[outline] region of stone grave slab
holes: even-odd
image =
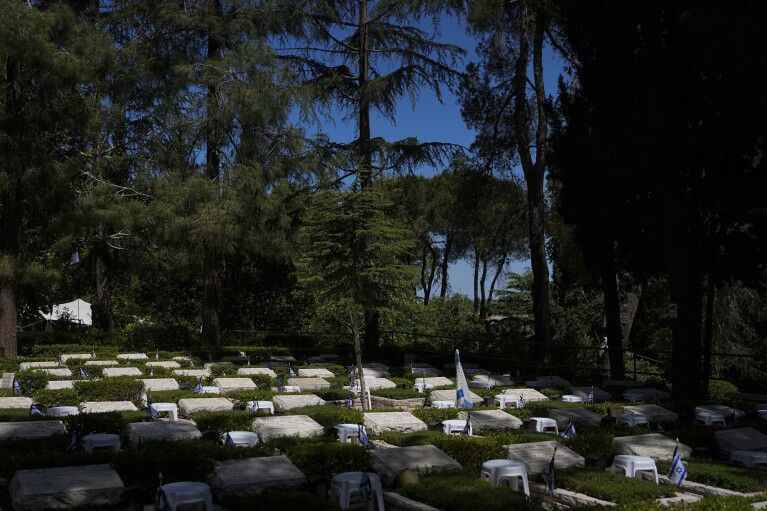
[[[541,386],[545,388],[552,387],[565,388],[573,386],[569,381],[559,376],[553,375],[548,376],[537,376],[536,381],[540,382]]]
[[[556,446],[558,446],[555,458],[555,469],[562,469],[572,467],[581,467],[585,466],[585,459],[573,451],[556,441],[547,441],[543,442],[539,442],[516,444],[504,446],[508,448],[510,459],[523,462],[527,469],[528,473],[542,473],[548,466],[551,460],[552,455]]]
[[[286,436],[311,437],[324,434],[324,428],[310,417],[305,415],[290,415],[288,416],[273,416],[257,417],[253,420],[252,427],[254,431],[258,433],[260,439],[267,441],[273,438]]]
[[[36,361],[34,362],[21,362],[19,365],[19,370],[22,371],[33,369],[44,368],[52,368],[57,367],[57,362],[53,361]]]
[[[737,421],[745,418],[746,414],[741,410],[733,408],[728,406],[715,404],[696,406],[695,413],[704,412],[720,414],[727,420],[731,418],[734,414]]]
[[[302,368],[298,370],[298,374],[300,377],[313,378],[331,378],[335,376],[334,373],[324,368]]]
[[[178,362],[174,361],[152,361],[145,364],[148,367],[159,367],[169,369],[178,369],[182,367]]]
[[[123,360],[139,360],[148,359],[148,356],[144,353],[129,353],[125,354],[118,354],[116,358]]]
[[[270,368],[256,367],[246,367],[237,369],[237,374],[242,375],[248,375],[246,376],[254,375],[263,374],[273,378],[277,377],[276,373]]]
[[[657,400],[668,400],[672,396],[667,392],[652,388],[642,388],[632,388],[628,389],[623,392],[623,398],[629,401],[654,401],[657,397]]]
[[[86,402],[82,403],[82,411],[85,413],[100,413],[118,411],[138,411],[137,407],[130,401],[98,401],[94,402]]]
[[[14,507],[17,511],[41,511],[57,509],[69,509],[75,507],[102,507],[117,506],[125,489],[123,482],[115,470],[107,464],[24,470],[18,470],[10,482],[9,491]]]
[[[127,376],[142,376],[143,374],[139,368],[135,367],[111,367],[102,369],[102,374],[104,377]]]
[[[179,400],[178,404],[179,410],[186,415],[204,411],[225,411],[232,410],[234,405],[229,399],[223,398],[187,398]]]
[[[291,355],[272,355],[270,358],[271,361],[280,362],[294,362],[297,360]]]
[[[60,421],[54,420],[43,420],[41,421],[30,421],[8,422],[0,423],[0,440],[29,439],[43,438],[65,433],[64,427]]]
[[[72,373],[69,368],[61,367],[56,368],[38,368],[33,370],[39,372],[43,372],[51,376],[62,377],[71,377]]]
[[[674,422],[678,419],[678,415],[675,413],[657,405],[651,404],[646,405],[634,405],[624,406],[625,413],[640,414],[650,417],[650,421]]]
[[[175,379],[171,378],[155,378],[151,379],[139,379],[144,385],[144,389],[147,391],[172,391],[179,390],[179,384]]]
[[[550,399],[547,396],[534,389],[528,388],[516,388],[512,389],[505,389],[503,393],[517,396],[521,396],[526,402],[543,401]]]
[[[314,390],[318,388],[330,388],[330,383],[322,378],[288,378],[288,385],[293,386],[297,386],[303,391],[309,391]]]
[[[84,365],[89,366],[102,366],[119,365],[119,362],[115,360],[89,360],[84,362]]]
[[[243,364],[247,363],[247,356],[243,354],[244,355],[233,355],[225,356],[221,357],[221,361],[226,362],[231,362],[237,364]]]
[[[422,421],[409,412],[370,412],[364,414],[364,424],[367,429],[375,434],[380,434],[384,432],[389,431],[408,433],[425,430],[427,429],[427,425]]]
[[[14,397],[0,397],[0,409],[29,409],[33,403],[33,399],[29,397],[16,396]]]
[[[365,383],[368,390],[374,390],[388,388],[396,388],[397,385],[393,382],[385,378],[366,378]]]
[[[603,417],[600,415],[584,408],[574,407],[570,408],[558,408],[548,410],[548,416],[556,420],[561,432],[564,427],[566,427],[571,420],[575,425],[580,425],[579,424],[598,427],[601,423]]]
[[[432,402],[437,401],[456,401],[456,392],[453,388],[452,390],[432,390],[430,393],[430,398]],[[470,400],[473,405],[477,405],[484,402],[484,398],[481,397],[473,392],[469,388],[466,398]]]
[[[617,448],[620,454],[644,456],[652,458],[656,460],[671,460],[676,445],[676,441],[658,433],[650,433],[641,435],[618,437],[614,438],[614,444]],[[692,448],[681,443],[678,443],[678,453],[683,458],[689,457],[692,453]]]
[[[391,484],[403,470],[410,469],[419,472],[428,472],[460,469],[462,465],[433,445],[421,445],[417,446],[402,447],[372,450],[372,466],[375,472],[379,474],[384,484]]]
[[[267,361],[259,363],[260,368],[261,367],[269,368],[284,367],[285,363],[274,361]]]
[[[84,354],[62,354],[60,357],[62,363],[64,363],[69,360],[72,359],[89,359],[94,358],[91,353],[88,353]]]
[[[13,382],[14,377],[15,379],[15,373],[2,373],[2,377],[0,379],[0,388],[12,388]]]
[[[203,368],[206,369],[210,370],[210,368],[215,367],[226,367],[234,369],[238,368],[237,367],[234,363],[230,362],[208,362],[203,364]]]
[[[414,381],[417,383],[423,382],[433,387],[446,386],[454,386],[455,382],[443,376],[435,377],[418,378]]]
[[[735,428],[718,431],[714,433],[721,451],[729,453],[736,450],[767,451],[767,436],[753,428],[747,427],[743,428]]]
[[[502,375],[496,374],[476,374],[473,378],[473,380],[481,383],[490,385],[491,387],[500,386],[513,386],[517,384],[509,378]]]
[[[363,369],[371,368],[378,369],[385,371],[389,371],[390,368],[386,365],[382,363],[378,362],[372,362],[370,363],[363,363]]]
[[[462,410],[459,414],[460,419],[465,420],[470,413],[472,426],[474,433],[480,433],[484,431],[504,431],[512,429],[519,429],[523,424],[522,420],[502,410],[494,409],[496,410],[480,410],[468,412]]]
[[[377,367],[363,367],[363,374],[365,378],[383,378],[391,376],[390,371]]]
[[[326,401],[315,395],[311,394],[285,394],[283,395],[276,395],[272,398],[276,408],[283,410],[289,410],[306,406],[326,405]]]
[[[223,392],[249,390],[256,390],[257,386],[252,379],[245,377],[239,378],[217,378],[213,380],[214,384]]]
[[[201,432],[189,421],[180,420],[178,421],[163,421],[132,423],[129,424],[129,445],[134,448],[144,443],[156,441],[173,441],[202,438]]]
[[[306,476],[285,456],[270,456],[266,457],[250,458],[235,460],[227,460],[218,462],[214,472],[207,478],[213,492],[220,495],[257,496],[267,489],[272,488],[295,490],[307,482]]]
[[[176,370],[172,370],[172,374],[178,376],[187,376],[202,377],[206,377],[210,375],[210,372],[206,369],[180,369]]]
[[[52,380],[47,382],[46,389],[51,390],[55,390],[70,389],[74,388],[74,380]]]
[[[612,399],[611,394],[603,390],[596,387],[571,387],[567,390],[571,395],[575,395],[581,397],[585,402],[589,395],[593,391],[593,399],[595,402],[602,401],[608,401]]]

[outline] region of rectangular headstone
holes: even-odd
[[[721,414],[725,419],[730,419],[734,415],[737,421],[745,418],[746,414],[741,410],[733,408],[728,406],[715,404],[706,405],[696,406],[695,411],[697,413],[701,412],[705,412],[717,414]]]
[[[142,376],[143,374],[139,368],[135,367],[111,367],[102,369],[102,374],[104,377],[127,376]]]
[[[557,447],[555,459],[555,469],[562,469],[572,467],[581,467],[585,466],[585,459],[573,451],[556,441],[546,441],[544,442],[539,442],[516,444],[504,446],[508,448],[510,459],[523,462],[527,469],[528,473],[542,473],[548,466],[551,460],[555,447]]]
[[[0,397],[0,409],[29,409],[33,403],[33,399],[28,397],[15,396],[17,397]]]
[[[390,368],[386,365],[382,363],[378,362],[374,362],[370,363],[363,363],[363,369],[369,369],[367,368],[378,369],[384,371],[389,371]]]
[[[31,421],[9,422],[0,423],[0,440],[29,439],[43,438],[65,433],[64,427],[60,421],[54,420],[43,420],[41,421]]]
[[[75,380],[49,380],[46,385],[46,389],[51,390],[55,390],[70,389],[74,388]]]
[[[651,388],[631,388],[623,391],[623,398],[629,401],[644,401],[665,400],[670,399],[671,395],[667,392]]]
[[[513,386],[517,384],[509,378],[502,375],[494,374],[476,374],[472,380],[483,383],[488,384],[492,387],[497,386]]]
[[[233,409],[233,404],[229,399],[223,398],[185,398],[178,401],[179,410],[187,415],[203,411],[227,411]]]
[[[625,413],[639,414],[648,416],[651,421],[674,422],[678,419],[678,415],[675,413],[657,405],[651,404],[645,405],[632,405],[624,406]]]
[[[88,360],[84,362],[84,365],[89,366],[102,366],[119,365],[119,362],[115,360]]]
[[[301,407],[323,405],[327,403],[324,400],[317,396],[312,394],[286,394],[282,395],[276,395],[272,398],[276,408],[283,410],[289,410]]]
[[[88,359],[93,358],[91,353],[86,353],[84,354],[61,354],[60,358],[63,364],[64,363],[70,359]]]
[[[204,368],[209,370],[210,368],[215,367],[225,367],[234,369],[238,366],[230,362],[206,362],[203,366]]]
[[[307,483],[307,478],[286,456],[270,456],[233,460],[218,461],[215,471],[207,478],[213,492],[220,495],[255,496],[270,488],[278,488],[288,490],[294,490]]]
[[[117,357],[118,359],[127,360],[139,360],[148,359],[148,356],[144,353],[128,353],[126,354],[118,354]]]
[[[735,428],[716,431],[714,434],[719,446],[720,450],[727,453],[738,450],[767,451],[767,435],[764,434],[751,427],[746,427],[742,428]]]
[[[237,370],[237,374],[246,376],[262,374],[266,375],[272,378],[277,378],[276,374],[273,370],[269,368],[259,367],[244,367]]]
[[[409,412],[370,412],[364,414],[364,424],[373,434],[379,434],[389,431],[407,433],[426,430],[428,426],[422,421]]]
[[[536,379],[544,388],[551,387],[551,386],[556,387],[565,388],[573,386],[569,381],[559,376],[553,375],[549,376],[537,376]]]
[[[663,435],[656,433],[647,434],[621,437],[615,437],[613,442],[620,454],[643,456],[650,457],[656,460],[671,460],[675,448],[677,444],[676,441]],[[689,457],[692,453],[692,449],[684,444],[678,443],[678,454],[683,458]]]
[[[151,379],[139,379],[139,381],[143,382],[146,391],[172,391],[179,390],[179,384],[175,379],[171,378],[157,378]]]
[[[23,362],[19,364],[19,370],[22,371],[33,369],[42,368],[52,368],[57,367],[57,361],[37,361],[35,362]]]
[[[173,370],[171,374],[178,376],[193,376],[198,378],[201,377],[206,377],[210,375],[210,371],[206,369],[179,369],[177,370]]]
[[[273,416],[257,417],[253,420],[252,427],[254,431],[258,433],[260,439],[267,441],[273,438],[287,436],[312,437],[324,434],[324,428],[308,416],[304,415],[290,415],[288,416]]]
[[[257,387],[251,378],[244,377],[239,378],[217,378],[213,380],[214,384],[219,388],[221,392],[257,390]]]
[[[300,387],[302,391],[309,391],[314,390],[317,388],[330,388],[330,383],[322,378],[288,378],[288,385]]]
[[[2,378],[0,378],[0,388],[12,388],[13,380],[15,377],[15,373],[2,373]]]
[[[130,401],[98,401],[94,402],[86,402],[82,403],[82,409],[84,413],[101,413],[119,411],[138,411],[137,407]]]
[[[58,368],[42,368],[34,369],[34,371],[43,372],[51,376],[62,377],[68,377],[72,376],[72,371],[68,368],[60,367]]]
[[[385,378],[365,378],[365,384],[368,390],[375,390],[389,388],[395,388],[398,386],[393,382]]]
[[[190,421],[163,421],[132,423],[129,424],[129,442],[131,447],[134,448],[146,442],[161,441],[174,441],[201,438],[201,433]]]
[[[475,434],[485,431],[506,431],[512,429],[518,429],[524,424],[520,419],[502,410],[494,409],[496,410],[480,410],[468,412],[462,410],[459,414],[460,419],[465,420],[470,414],[472,427]]]
[[[548,416],[556,420],[561,432],[563,427],[566,427],[570,421],[577,425],[600,426],[603,417],[600,415],[584,408],[573,407],[571,408],[557,408],[548,410]]]
[[[174,361],[152,361],[145,364],[148,367],[159,367],[169,369],[178,369],[182,367],[178,362]]]
[[[415,383],[420,383],[422,382],[433,387],[446,386],[453,386],[456,384],[448,378],[441,376],[437,377],[416,378]]]
[[[335,376],[334,373],[324,368],[302,368],[298,370],[298,374],[300,377],[311,378],[331,378]]]
[[[607,392],[603,390],[596,387],[570,387],[569,392],[570,394],[578,396],[582,398],[585,402],[593,388],[593,399],[595,402],[600,401],[608,401],[612,399],[612,396]]]
[[[296,360],[293,356],[289,355],[274,355],[270,357],[270,360],[277,362],[295,362]],[[286,364],[281,364],[284,365]]]
[[[124,489],[124,484],[115,470],[107,464],[26,470],[18,470],[11,481],[9,491],[14,507],[17,511],[41,511],[57,509],[69,509],[75,507],[103,507],[118,506]]]
[[[391,376],[388,370],[383,369],[376,367],[363,367],[363,376],[366,378],[383,378]]]
[[[432,390],[430,393],[430,398],[432,402],[437,401],[456,401],[456,390]],[[469,400],[475,406],[479,404],[484,402],[484,398],[476,394],[470,390],[468,390],[468,395],[464,397]]]
[[[413,446],[371,450],[373,470],[380,475],[383,484],[391,484],[402,471],[408,469],[418,472],[435,472],[461,469],[461,465],[434,445]]]
[[[515,388],[513,389],[507,389],[502,393],[513,395],[518,397],[521,396],[526,402],[543,401],[550,399],[545,395],[534,389],[528,388]]]

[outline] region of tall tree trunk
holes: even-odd
[[[361,407],[363,411],[369,409],[367,401],[367,388],[363,372],[362,349],[360,335],[360,321],[358,312],[354,311],[352,314],[352,322],[354,341],[355,356],[357,364],[357,377],[360,389]]]
[[[551,343],[549,295],[549,279],[545,243],[545,200],[543,187],[547,153],[548,121],[542,62],[543,42],[546,20],[540,15],[534,15],[528,7],[528,0],[519,0],[520,16],[519,45],[519,55],[517,59],[514,80],[515,107],[514,116],[516,143],[527,186],[530,255],[533,278],[532,293],[535,341],[534,348],[534,357],[539,363],[551,358]],[[534,149],[528,132],[531,121],[527,99],[528,70],[530,47],[530,23],[534,24],[533,39],[533,74],[537,115],[537,121]],[[533,149],[535,153],[535,162],[532,156]]]
[[[473,295],[474,293],[473,301],[474,311],[476,314],[479,310],[479,269],[480,265],[479,254],[477,249],[475,246],[474,253],[474,261],[473,284]]]
[[[421,278],[421,282],[424,293],[424,305],[427,306],[430,300],[430,297],[439,260],[439,255],[431,243],[426,243],[431,240],[424,240],[424,248],[422,252]],[[427,257],[431,258],[427,269]]]
[[[712,367],[711,359],[713,342],[713,327],[714,307],[716,295],[716,288],[713,276],[710,272],[707,279],[706,296],[705,330],[703,342],[703,366],[702,370],[703,378],[703,396],[709,398],[708,393]]]
[[[642,291],[642,285],[641,284],[632,285],[626,294],[626,299],[621,304],[621,332],[624,347],[629,346],[630,338],[639,304]]]
[[[480,317],[484,319],[487,315],[487,301],[486,290],[485,286],[487,277],[487,267],[488,263],[485,258],[482,262],[482,267],[480,281]]]
[[[98,234],[94,254],[96,285],[97,319],[100,330],[107,332],[113,332],[115,328],[114,317],[112,310],[110,278],[109,276],[108,263],[109,260],[108,247],[106,242],[107,230],[106,226],[102,224],[97,227]]]
[[[448,232],[445,239],[445,246],[441,263],[441,282],[440,297],[444,299],[446,297],[448,286],[448,274],[449,260],[453,243],[453,237],[452,233]]]
[[[610,363],[610,379],[621,380],[625,378],[625,370],[623,356],[623,348],[620,315],[620,308],[619,293],[616,275],[612,242],[607,242],[604,248],[604,256],[602,264],[602,280],[608,347],[608,355]]]

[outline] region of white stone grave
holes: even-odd
[[[566,408],[554,408],[548,410],[548,416],[556,420],[561,432],[571,421],[576,425],[599,426],[603,417],[600,415],[584,408],[574,407]]]
[[[51,390],[73,389],[75,381],[73,380],[49,380],[46,385],[46,389]]]
[[[389,431],[407,433],[426,430],[428,426],[422,421],[409,412],[369,412],[364,414],[364,425],[372,434],[379,434]]]
[[[391,376],[390,371],[377,367],[363,367],[363,376],[366,378],[385,378]]]
[[[14,377],[15,379],[15,373],[2,373],[2,378],[0,378],[0,388],[12,388]]]
[[[143,374],[139,368],[135,367],[111,367],[102,369],[102,375],[105,377],[128,376],[142,376]]]
[[[464,411],[459,412],[460,419],[465,420],[470,414],[473,431],[476,434],[487,431],[503,431],[513,429],[518,429],[524,424],[520,419],[502,410],[494,409],[496,410],[480,410],[468,412]]]
[[[198,378],[201,377],[206,377],[210,375],[210,371],[206,369],[179,369],[177,370],[173,370],[172,374],[176,376],[193,376]]]
[[[271,355],[270,360],[277,362],[295,362],[296,360],[293,356],[289,355]],[[285,364],[280,364],[283,365]]]
[[[93,358],[92,354],[90,353],[86,353],[88,354],[62,354],[60,357],[62,363],[64,363],[71,359],[89,359]]]
[[[714,434],[719,446],[720,450],[726,453],[730,453],[737,450],[763,451],[767,452],[767,436],[755,429],[750,427],[735,428],[716,431]]]
[[[287,490],[294,490],[307,483],[307,478],[286,456],[269,456],[262,457],[220,461],[216,465],[214,472],[208,476],[208,483],[214,493],[219,495],[256,496],[270,488],[277,488]]]
[[[648,416],[652,422],[660,421],[663,422],[674,422],[678,419],[678,415],[675,413],[657,405],[651,404],[645,405],[629,405],[624,407],[624,413],[639,414]]]
[[[503,393],[513,395],[518,397],[520,396],[524,399],[526,403],[537,401],[544,401],[549,399],[547,396],[534,389],[528,388],[516,388],[512,389],[505,389]]]
[[[393,382],[385,378],[365,378],[365,384],[368,390],[375,390],[389,388],[395,388],[398,386]]]
[[[593,398],[594,402],[605,401],[610,401],[612,398],[611,394],[603,390],[596,387],[570,387],[568,390],[569,394],[578,396],[582,398],[585,403],[593,389]]]
[[[33,403],[33,399],[29,397],[16,396],[14,397],[0,397],[0,409],[29,409]]]
[[[696,406],[695,413],[705,412],[709,413],[720,414],[727,420],[731,419],[734,414],[736,420],[744,419],[746,415],[744,411],[723,405],[713,404],[706,405]]]
[[[214,379],[213,383],[219,388],[222,393],[233,391],[244,391],[257,390],[257,386],[252,379],[246,377],[236,378],[225,378],[223,377]]]
[[[119,362],[115,360],[88,360],[84,362],[84,365],[89,366],[102,366],[119,365]]]
[[[148,356],[144,353],[129,353],[125,354],[118,354],[116,358],[123,360],[139,360],[148,359]]]
[[[462,465],[433,445],[413,446],[371,450],[372,466],[375,472],[379,474],[384,484],[391,484],[403,470],[408,469],[418,472],[435,472],[460,469]]]
[[[17,470],[10,483],[9,490],[15,511],[43,511],[59,509],[69,509],[75,507],[117,507],[125,488],[121,479],[115,470],[107,464],[91,465],[25,470]]]
[[[302,368],[298,370],[298,376],[308,378],[331,378],[335,376],[334,373],[324,368]]]
[[[179,384],[175,379],[171,378],[149,378],[147,379],[139,379],[144,385],[145,391],[175,391],[180,389]]]
[[[0,440],[31,439],[43,438],[65,433],[64,427],[60,421],[54,420],[41,420],[38,421],[0,422]]]
[[[82,403],[82,409],[83,413],[101,413],[119,411],[138,411],[137,407],[130,401],[97,401],[93,402],[86,402]]]
[[[322,378],[288,378],[288,385],[293,386],[297,386],[303,391],[308,391],[315,390],[318,388],[330,388],[330,383]]]
[[[613,442],[620,454],[650,457],[656,460],[671,460],[676,445],[676,441],[658,433],[647,434],[621,437],[615,437]],[[678,443],[678,453],[683,459],[689,457],[692,453],[692,449],[684,444]]]
[[[548,388],[552,387],[563,388],[571,387],[572,385],[569,381],[559,376],[555,375],[548,376],[537,376],[536,379],[543,388]]]
[[[442,376],[434,377],[416,378],[415,383],[424,383],[429,387],[451,386],[455,386],[455,382],[446,377]]]
[[[57,362],[53,361],[37,361],[35,362],[21,362],[19,365],[19,370],[22,371],[33,369],[44,368],[52,368],[57,367]]]
[[[276,408],[287,411],[293,409],[308,406],[317,406],[326,404],[326,401],[315,395],[311,394],[285,394],[283,395],[276,395],[273,397],[273,401]]]
[[[72,373],[69,368],[61,367],[56,368],[40,368],[34,369],[34,371],[43,372],[51,376],[62,377],[71,377]]]
[[[273,378],[277,377],[276,373],[270,368],[258,367],[242,367],[237,370],[237,374],[249,376],[254,375],[263,374]]]
[[[484,384],[488,384],[492,387],[499,386],[513,386],[517,384],[509,378],[502,375],[494,374],[476,374],[473,379],[473,381],[479,382]]]
[[[146,442],[161,441],[174,441],[201,438],[201,433],[191,421],[178,420],[180,421],[163,421],[132,423],[129,424],[129,442],[131,447],[134,448]]]
[[[234,405],[229,399],[223,398],[185,398],[178,401],[179,410],[186,415],[192,414],[203,411],[211,411],[215,412],[232,410]]]
[[[159,367],[167,369],[178,369],[182,367],[178,362],[174,361],[151,361],[144,364],[148,367]]]
[[[252,427],[262,441],[267,441],[273,438],[287,436],[298,436],[303,438],[322,435],[325,429],[319,424],[308,416],[304,415],[290,415],[288,416],[271,416],[257,417],[253,420]]]
[[[543,442],[538,442],[514,444],[506,446],[509,452],[509,458],[516,461],[520,461],[524,463],[528,472],[533,474],[542,473],[549,465],[556,446],[557,448],[555,459],[555,469],[562,469],[572,467],[583,467],[585,464],[585,459],[573,451],[556,441],[547,441]]]
[[[430,393],[430,398],[432,402],[437,401],[456,401],[456,390],[432,390]],[[484,403],[484,399],[470,390],[468,390],[468,395],[464,397],[469,400],[475,406],[479,404]]]

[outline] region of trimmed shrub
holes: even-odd
[[[327,389],[315,390],[314,393],[315,394],[326,401],[332,401],[347,400],[355,395],[351,391],[341,388],[331,388]]]
[[[386,432],[381,433],[378,437],[385,442],[400,447],[434,444],[439,437],[445,437],[444,433],[440,431],[430,431],[420,431],[412,433]]]
[[[310,417],[325,428],[331,428],[338,424],[359,424],[363,422],[364,418],[363,413],[357,410],[340,407],[320,405],[321,406],[311,406],[303,407],[292,410],[292,414],[302,414]]]
[[[107,412],[103,413],[91,413],[67,416],[62,418],[62,421],[69,432],[78,427],[81,435],[86,435],[94,433],[104,433],[115,434],[123,437],[128,435],[128,422],[124,416],[119,412]]]
[[[427,424],[438,424],[445,420],[459,419],[459,410],[455,408],[445,408],[441,409],[435,408],[420,408],[414,410],[411,412],[414,416]]]
[[[493,437],[469,437],[453,435],[442,435],[433,439],[432,443],[441,450],[454,459],[465,469],[473,471],[477,474],[480,473],[482,464],[486,461],[492,459],[508,458],[508,450]]]
[[[78,384],[76,389],[83,401],[132,401],[139,404],[143,390],[143,383],[130,376],[121,376],[117,377],[112,377],[99,380],[83,381]]]
[[[210,431],[215,432],[217,436],[229,431],[252,431],[252,425],[254,414],[248,411],[243,411],[231,410],[233,411],[213,412],[201,412],[194,414],[193,418],[197,425],[199,431]]]
[[[684,460],[688,473],[687,480],[698,483],[745,493],[764,491],[767,486],[767,471],[751,469],[735,466],[726,465],[717,462],[699,459]],[[659,473],[669,473],[671,461],[657,461],[656,463]]]
[[[326,443],[299,444],[288,448],[286,452],[287,457],[306,475],[317,475],[331,478],[334,474],[351,471],[362,471],[371,467],[371,455],[363,446],[346,443],[330,442]]]
[[[304,491],[268,490],[257,497],[259,511],[283,511],[287,510],[318,511],[339,511],[341,507],[321,495]],[[252,511],[254,507],[254,497],[241,497],[233,495],[223,495],[223,506],[230,511]]]
[[[613,442],[614,436],[612,432],[604,429],[588,428],[578,429],[578,433],[570,438],[563,441],[566,446],[582,456],[586,456],[592,454],[597,454],[609,459],[613,457],[619,453]]]
[[[39,371],[30,370],[26,371],[22,371],[15,374],[21,387],[21,395],[31,396],[40,390],[45,389],[50,378],[49,374]]]
[[[371,395],[396,400],[412,399],[417,398],[424,398],[424,394],[418,392],[412,389],[390,388],[371,390]]]
[[[210,374],[210,378],[231,377],[237,375],[237,369],[227,365],[223,366],[213,366],[209,367]]]
[[[44,407],[49,408],[59,406],[78,406],[81,401],[79,393],[73,389],[63,389],[57,390],[41,389],[34,393],[34,401],[43,405]]]

